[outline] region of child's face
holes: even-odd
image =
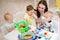
[[[45,12],[44,16],[47,21],[48,21],[52,20],[52,16],[53,18],[52,13],[48,13],[50,12],[46,13]]]
[[[7,21],[8,21],[12,22],[13,20],[13,15],[6,15],[6,17]]]
[[[34,14],[34,8],[33,10],[27,11],[30,16],[33,14]]]

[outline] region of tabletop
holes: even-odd
[[[17,29],[14,29],[13,31],[4,36],[5,39],[10,40],[18,40],[18,35],[19,33]],[[57,40],[58,38],[58,34],[57,33],[53,33],[49,32],[51,36],[52,36],[50,40]],[[34,27],[33,29],[31,25],[31,27],[32,29],[28,31],[34,30],[36,28]],[[36,39],[39,40],[45,40],[44,37],[40,39]],[[46,30],[42,30],[42,32],[46,32]]]
[[[16,29],[4,36],[5,39],[10,40],[18,40],[18,33],[19,33],[17,29]],[[50,40],[57,40],[57,34],[55,33],[51,33],[52,37]],[[46,40],[43,38],[39,39],[36,40]]]

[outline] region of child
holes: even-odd
[[[57,12],[59,17],[60,17],[60,11]]]
[[[52,19],[53,15],[52,17],[52,12],[48,11],[49,12],[45,12],[44,17],[45,17],[43,26],[44,26],[45,29],[51,32],[55,32],[54,31],[52,23]]]
[[[24,17],[25,20],[29,25],[36,26],[35,18],[36,20],[37,18],[34,13],[35,12],[34,9],[32,5],[28,5],[26,9],[27,12],[25,16]]]
[[[15,23],[13,22],[13,15],[7,12],[7,13],[4,14],[4,18],[6,22],[4,24],[2,27],[3,30],[2,31],[4,31],[6,35],[8,32],[11,32],[16,27],[14,26]],[[4,28],[3,27],[4,27]],[[6,32],[5,31],[6,31]]]

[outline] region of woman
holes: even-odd
[[[37,14],[36,14],[38,19],[37,22],[37,24],[41,22],[42,22],[42,21],[44,18],[44,16],[43,16],[45,12],[49,11],[48,10],[47,3],[45,0],[40,0],[42,1],[39,1],[37,8]]]

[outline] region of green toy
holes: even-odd
[[[29,27],[27,23],[28,22],[22,21],[16,23],[16,27],[20,33],[22,33],[27,32]]]

